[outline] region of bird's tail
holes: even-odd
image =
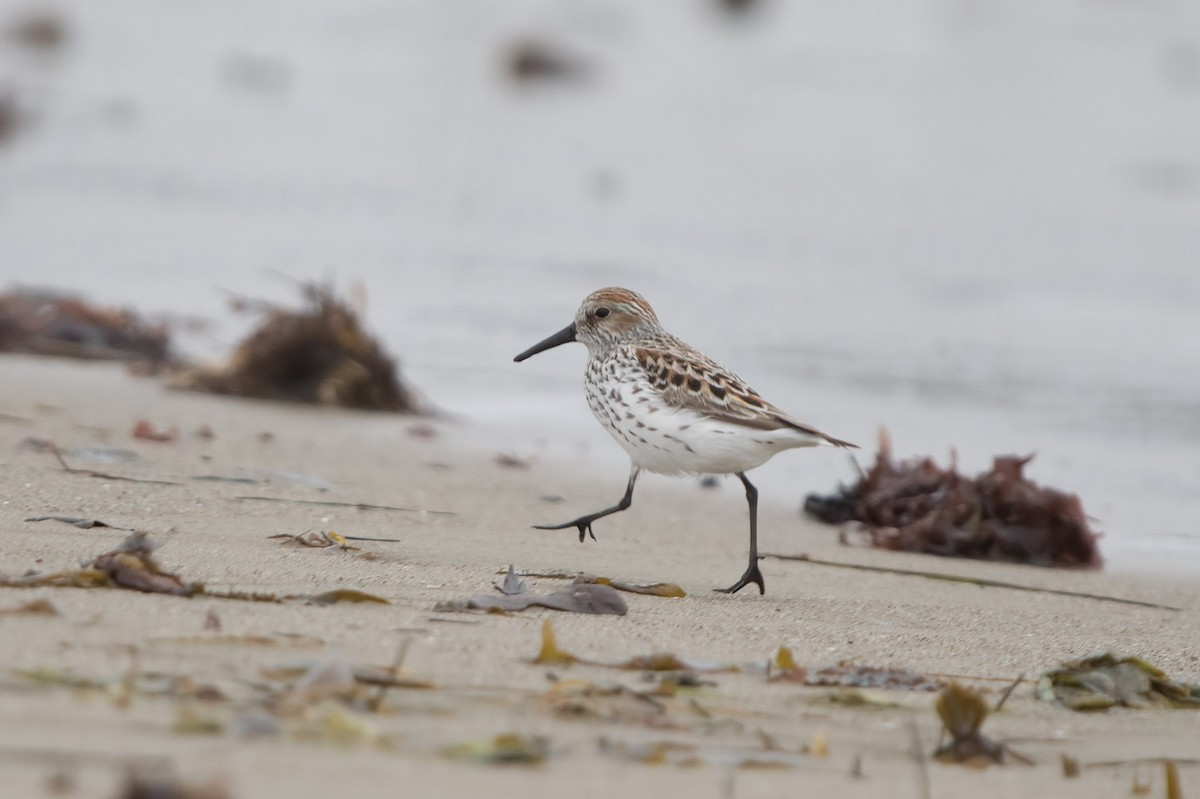
[[[819,434],[827,445],[845,449],[859,449],[858,445],[842,440],[833,437],[823,433]]]

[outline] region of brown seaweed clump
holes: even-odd
[[[300,310],[270,307],[262,324],[240,343],[229,364],[219,368],[201,367],[182,373],[173,382],[174,387],[248,397],[380,411],[415,412],[419,409],[414,394],[400,382],[397,364],[363,328],[357,312],[325,286],[307,283],[302,289],[308,306]]]
[[[0,293],[0,351],[99,360],[119,360],[138,363],[148,367],[143,371],[156,371],[170,361],[170,335],[165,325],[149,323],[133,311],[96,306],[75,297],[47,290],[21,288]]]
[[[587,76],[589,69],[588,65],[583,59],[553,42],[534,38],[529,38],[511,43],[505,56],[505,69],[512,79],[519,82],[552,82],[577,81]]]
[[[1034,457],[997,456],[990,471],[973,478],[960,475],[953,466],[941,468],[929,457],[895,463],[892,459],[888,437],[883,431],[875,464],[856,484],[828,496],[808,495],[803,506],[806,513],[827,523],[861,522],[870,546],[945,556],[1027,563],[1035,565],[1098,569],[1103,565],[1095,534],[1090,528],[1079,497],[1041,486],[1025,478],[1021,470]]]

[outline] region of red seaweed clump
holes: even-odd
[[[873,547],[946,556],[1024,563],[1036,565],[1096,569],[1103,567],[1095,532],[1091,531],[1079,497],[1033,483],[1023,475],[1023,467],[1034,457],[996,456],[991,469],[974,478],[960,475],[954,466],[941,468],[930,458],[915,458],[897,463],[891,458],[890,443],[883,432],[875,464],[854,486],[844,486],[832,495],[809,495],[804,502],[805,513],[829,524],[859,522],[868,543]]]

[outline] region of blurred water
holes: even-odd
[[[900,454],[957,452],[965,470],[984,468],[995,453],[1038,451],[1032,477],[1079,493],[1100,524],[1111,565],[1197,568],[1200,547],[1200,5],[1182,0],[929,0],[767,1],[743,20],[722,16],[713,0],[569,2],[241,0],[58,2],[70,35],[63,53],[31,55],[8,41],[0,51],[0,91],[15,89],[30,123],[0,149],[0,279],[73,287],[100,301],[227,320],[222,289],[285,300],[293,290],[270,272],[362,282],[369,300],[368,318],[432,401],[475,422],[485,445],[569,454],[621,491],[624,457],[591,420],[579,390],[584,352],[563,349],[514,366],[511,355],[565,324],[587,291],[622,284],[646,294],[669,329],[740,373],[766,396],[804,420],[871,448],[878,425],[888,426]],[[787,453],[756,473],[767,497],[787,503],[853,475],[841,454]],[[503,70],[506,47],[531,34],[553,42],[587,62],[584,78],[553,85],[517,85]],[[245,323],[227,321],[189,347],[207,354],[225,352]],[[23,9],[42,6],[0,0],[0,27]]]

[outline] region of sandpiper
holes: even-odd
[[[557,525],[538,525],[536,529],[578,528],[581,543],[591,534],[594,520],[630,508],[635,483],[642,470],[665,474],[736,474],[744,485],[749,508],[750,551],[748,568],[737,582],[720,592],[733,593],[753,582],[765,594],[765,584],[757,562],[757,491],[744,474],[785,449],[823,445],[850,448],[857,447],[800,422],[762,398],[740,378],[663,329],[652,307],[637,292],[614,287],[596,290],[583,301],[570,325],[514,357],[517,362],[562,344],[581,340],[587,347],[589,358],[585,373],[585,392],[594,416],[632,458],[626,493],[615,506]]]

